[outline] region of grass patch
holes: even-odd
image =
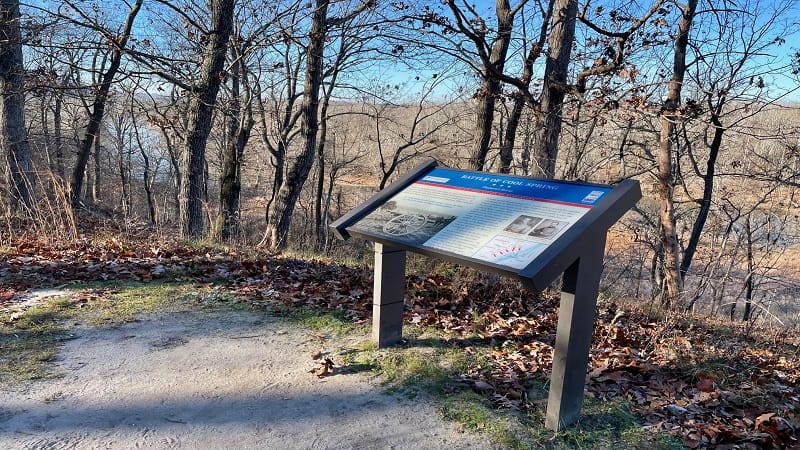
[[[643,448],[662,449],[671,448],[660,446],[661,437],[648,432],[640,426],[635,415],[631,412],[626,401],[622,400],[614,400],[610,401],[589,399],[584,401],[581,417],[575,426],[559,432],[555,436],[553,448],[562,449],[572,448],[581,449],[594,449],[598,448],[613,449],[638,449]],[[544,420],[543,413],[540,420]]]
[[[352,334],[358,332],[366,332],[368,325],[355,323],[347,316],[347,310],[331,308],[320,308],[300,307],[288,310],[284,308],[273,311],[274,314],[286,319],[290,322],[299,326],[315,331],[324,331],[332,333],[336,335],[343,335]]]
[[[518,418],[509,412],[495,409],[480,395],[471,391],[464,391],[453,395],[449,396],[442,401],[442,411],[445,418],[459,423],[469,430],[488,434],[496,443],[500,444],[505,448],[513,449],[536,448],[527,444],[525,429],[520,426]]]
[[[388,384],[406,389],[413,389],[406,392],[412,393],[415,388],[423,387],[437,393],[443,391],[445,384],[450,380],[450,373],[441,365],[440,352],[420,350],[416,351],[402,351],[384,352],[377,357],[376,363]]]
[[[146,283],[131,283],[120,285],[108,285],[104,288],[79,291],[77,295],[81,311],[80,319],[91,325],[98,326],[114,326],[135,320],[137,315],[180,306],[186,306],[195,296],[189,290],[197,291],[197,288],[175,284]]]
[[[377,362],[376,353],[378,351],[377,344],[368,340],[357,343],[352,347],[339,352],[342,363],[341,369],[346,373],[362,373],[360,372],[380,373],[380,367]]]
[[[71,316],[67,305],[62,299],[46,305],[32,308],[22,313],[8,313],[0,314],[0,386],[4,387],[13,384],[56,376],[50,364],[57,354],[58,345],[67,334],[63,322]]]
[[[551,450],[598,449],[616,450],[629,449],[677,450],[686,448],[678,439],[666,434],[654,434],[641,427],[625,401],[614,401],[610,402],[590,400],[586,401],[580,419],[574,426],[556,433],[544,427],[545,403],[541,403],[541,409],[535,407],[526,411],[499,410],[493,407],[485,397],[471,391],[464,391],[445,397],[442,402],[442,410],[445,418],[461,423],[466,429],[486,433],[497,443],[505,448],[518,450],[537,449]]]

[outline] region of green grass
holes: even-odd
[[[272,311],[277,315],[287,320],[294,325],[316,331],[322,331],[329,332],[336,335],[344,335],[356,333],[368,333],[368,325],[360,324],[355,323],[347,317],[346,310],[340,309],[301,307],[289,310]]]
[[[630,410],[626,401],[622,400],[616,400],[610,401],[589,399],[585,400],[581,417],[575,426],[562,431],[556,434],[559,445],[552,448],[568,448],[585,449],[606,448],[610,449],[623,448],[631,449],[646,448],[661,448],[654,442],[649,442],[650,436],[638,423],[635,416]]]
[[[137,315],[186,305],[193,297],[188,293],[197,288],[175,284],[149,283],[129,283],[113,284],[105,283],[101,287],[85,290],[80,288],[78,298],[88,299],[80,305],[80,319],[88,324],[96,326],[114,326],[135,320]]]
[[[544,427],[545,403],[526,411],[512,411],[493,408],[485,397],[471,391],[464,391],[447,397],[442,400],[442,410],[445,418],[461,423],[467,429],[486,433],[497,443],[508,449],[543,449],[547,450],[600,449],[616,450],[629,449],[675,450],[687,448],[677,439],[665,434],[654,434],[641,427],[627,406],[625,401],[601,401],[589,400],[585,402],[580,420],[571,427],[556,433]]]
[[[71,316],[68,307],[64,300],[56,300],[47,305],[32,308],[21,314],[4,313],[0,315],[0,386],[4,387],[12,384],[57,376],[52,370],[52,361],[57,354],[58,345],[67,334],[63,322]]]

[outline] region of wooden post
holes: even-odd
[[[377,343],[379,348],[393,345],[400,342],[402,334],[403,311],[404,305],[405,281],[406,251],[389,245],[375,243],[374,291],[373,302],[373,319],[372,338]]]
[[[549,429],[558,431],[572,425],[578,420],[583,402],[585,381],[591,341],[593,330],[599,284],[603,266],[603,259],[606,235],[602,232],[584,248],[584,254],[566,269],[563,279],[552,371],[545,425]]]

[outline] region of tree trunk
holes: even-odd
[[[277,130],[278,135],[274,144],[270,139],[269,131],[272,127],[268,124],[266,110],[257,85],[252,99],[258,102],[261,130],[261,141],[269,151],[274,172],[270,194],[265,206],[265,222],[269,225],[272,206],[283,183],[286,168],[286,153],[290,143],[296,135],[296,123],[299,118],[294,106],[298,98],[296,94],[297,77],[291,75],[299,71],[299,62],[296,71],[288,71],[286,77],[290,80],[287,87],[286,102],[280,106],[281,112]],[[260,245],[269,240],[266,233]]]
[[[131,167],[130,154],[126,155],[125,143],[122,136],[119,137],[117,152],[121,192],[120,205],[122,209],[124,217],[126,218],[131,214],[132,210],[131,179]]]
[[[148,217],[151,226],[157,225],[156,212],[156,208],[152,190],[152,178],[150,160],[147,150],[141,139],[135,106],[135,90],[131,94],[130,104],[133,130],[133,135],[136,141],[136,146],[139,150],[140,155],[142,159],[143,171],[142,175],[143,181],[143,188],[145,192],[147,205]]]
[[[331,75],[330,82],[331,89],[328,89],[322,100],[319,116],[321,120],[319,127],[319,137],[317,147],[317,162],[318,174],[314,205],[314,233],[319,249],[324,250],[327,234],[326,219],[327,215],[323,210],[327,210],[327,206],[323,207],[323,193],[325,184],[326,172],[326,168],[325,153],[327,144],[328,126],[328,111],[331,97],[333,92],[333,88],[340,73],[342,63],[347,56],[345,40],[342,35],[335,63],[330,71]],[[335,151],[335,132],[334,134],[334,153]]]
[[[514,103],[508,119],[503,140],[500,147],[501,173],[510,173],[514,162],[514,149],[516,141],[517,131],[521,121],[524,108],[528,101],[525,94],[522,90],[518,90],[513,96]],[[523,66],[523,72],[519,80],[527,91],[533,76],[533,65],[540,56],[547,38],[547,34],[556,0],[548,0],[546,9],[543,16],[538,40],[529,47]],[[530,147],[531,137],[528,131],[525,136],[521,158],[522,172],[527,176],[530,159]]]
[[[204,230],[203,207],[203,191],[205,187],[205,151],[212,124],[215,102],[222,80],[228,40],[232,32],[235,0],[211,0],[211,27],[201,67],[200,82],[193,90],[189,108],[189,114],[181,164],[182,177],[179,195],[179,202],[181,233],[184,238],[200,238]]]
[[[750,321],[752,313],[752,304],[754,289],[754,269],[753,246],[753,241],[751,225],[751,218],[749,214],[745,218],[746,249],[747,265],[747,275],[745,281],[745,306],[742,318],[742,321],[746,322]],[[731,319],[733,319],[733,311],[731,314]]]
[[[514,102],[513,107],[508,119],[505,131],[505,136],[502,144],[500,148],[500,160],[501,164],[499,172],[507,174],[510,173],[513,163],[514,156],[513,151],[516,140],[517,130],[519,126],[523,110],[526,100],[522,93],[518,92],[513,95]]]
[[[327,134],[327,121],[326,117],[327,111],[327,101],[323,103],[322,112],[322,122],[320,128],[320,133],[319,142],[317,148],[317,180],[314,203],[314,233],[319,247],[321,248],[324,241],[325,216],[323,214],[323,210],[322,201],[326,171],[325,154]],[[334,151],[335,149],[335,141],[334,143]]]
[[[79,145],[76,163],[73,169],[69,192],[71,204],[75,207],[80,206],[80,199],[86,168],[93,147],[98,136],[112,82],[119,69],[126,44],[130,36],[135,19],[141,7],[143,0],[136,0],[127,17],[124,29],[121,35],[115,40],[108,69],[103,73],[100,84],[96,88],[92,109],[84,136]]]
[[[89,193],[92,203],[99,203],[100,199],[99,186],[101,183],[102,178],[101,159],[101,149],[99,133],[94,139],[93,152],[93,166],[94,175],[90,184]]]
[[[323,207],[323,217],[330,217],[330,208],[333,195],[333,191],[335,187],[338,170],[337,166],[333,166],[328,175],[328,180]],[[322,241],[321,250],[326,253],[330,248],[330,241],[331,237],[330,230],[326,227],[324,227],[322,233],[323,243]]]
[[[163,138],[165,142],[165,146],[169,155],[170,169],[170,178],[172,181],[171,198],[173,208],[170,209],[169,217],[176,220],[180,215],[179,208],[180,201],[179,200],[180,187],[182,183],[183,174],[181,170],[181,163],[178,151],[173,145],[173,141],[167,129],[161,128]],[[166,207],[164,211],[166,212]]]
[[[724,130],[717,114],[712,114],[712,123],[715,127],[714,136],[710,145],[706,171],[702,178],[704,182],[703,190],[703,194],[698,215],[694,222],[690,238],[683,252],[680,268],[681,279],[685,279],[687,273],[699,243],[711,206],[714,187],[716,162],[720,151]]]
[[[540,174],[546,178],[554,178],[558,152],[558,143],[561,131],[562,107],[566,92],[568,72],[572,46],[574,41],[577,12],[577,0],[556,0],[553,16],[553,23],[548,40],[548,49],[544,75],[542,96],[540,102],[540,110],[543,117],[543,122],[540,128],[538,143],[540,147],[537,153],[537,163]]]
[[[61,93],[57,92],[54,96],[54,113],[53,117],[54,129],[54,140],[55,150],[56,168],[59,182],[63,184],[66,176],[63,144],[62,127],[62,113],[63,97]]]
[[[9,170],[11,191],[11,210],[19,210],[23,207],[30,209],[33,203],[33,170],[30,147],[27,137],[25,120],[24,78],[23,58],[20,27],[20,17],[19,0],[1,0],[0,5],[0,98],[2,114],[0,118],[0,144],[7,151],[6,158]]]
[[[272,251],[285,249],[293,210],[313,164],[316,150],[318,126],[319,92],[323,77],[323,55],[327,32],[327,13],[329,0],[316,0],[308,44],[301,119],[302,123],[301,127],[305,143],[301,154],[291,167],[272,204],[269,214],[265,239]]]
[[[660,207],[660,243],[664,253],[664,266],[666,290],[665,304],[674,307],[681,307],[681,296],[683,289],[683,282],[680,271],[674,202],[674,185],[672,163],[673,158],[672,143],[676,122],[680,120],[679,109],[681,101],[681,91],[686,70],[686,53],[689,35],[698,0],[689,0],[683,13],[674,47],[673,70],[672,78],[669,84],[667,98],[660,117],[661,128],[659,144],[657,185]]]
[[[508,0],[496,0],[496,11],[498,23],[497,36],[492,45],[489,61],[491,68],[484,68],[482,76],[483,80],[478,92],[479,102],[476,111],[476,118],[475,135],[470,155],[470,169],[475,170],[484,170],[489,149],[492,131],[496,100],[501,94],[501,83],[494,73],[503,73],[512,34],[514,16]]]
[[[673,176],[671,142],[674,125],[671,118],[661,116],[661,123],[662,128],[659,145],[659,149],[657,181],[657,189],[659,200],[661,206],[659,218],[660,228],[660,244],[663,249],[664,259],[664,271],[666,290],[665,305],[680,307],[680,297],[683,287],[679,266],[679,251],[677,237],[674,201],[674,183]]]
[[[484,78],[478,92],[478,104],[476,108],[476,117],[475,134],[472,148],[470,153],[469,168],[472,170],[482,171],[485,166],[491,140],[492,128],[496,99],[500,91],[500,83],[496,80],[485,78],[491,76],[484,72]]]
[[[255,122],[252,111],[251,96],[247,85],[246,74],[243,59],[238,55],[237,69],[232,78],[232,103],[229,114],[231,122],[228,139],[223,160],[220,196],[220,214],[218,220],[217,234],[220,239],[228,239],[238,236],[240,232],[240,203],[241,181],[241,165],[243,154]],[[246,95],[243,106],[240,86],[243,81]]]
[[[154,226],[157,224],[155,205],[152,190],[152,180],[149,157],[144,148],[140,145],[140,152],[143,162],[143,185],[146,196],[148,211],[148,216],[150,224]]]
[[[276,152],[272,155],[273,159],[272,164],[275,171],[272,183],[272,187],[269,198],[266,205],[265,212],[265,220],[268,225],[270,221],[270,215],[278,192],[283,185],[286,163],[285,159],[286,151],[286,145],[282,139],[278,144]]]

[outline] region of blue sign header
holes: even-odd
[[[612,190],[612,187],[597,185],[552,181],[490,173],[469,172],[436,167],[417,182],[426,185],[493,194],[533,200],[567,204],[586,207],[594,206],[602,197]]]

